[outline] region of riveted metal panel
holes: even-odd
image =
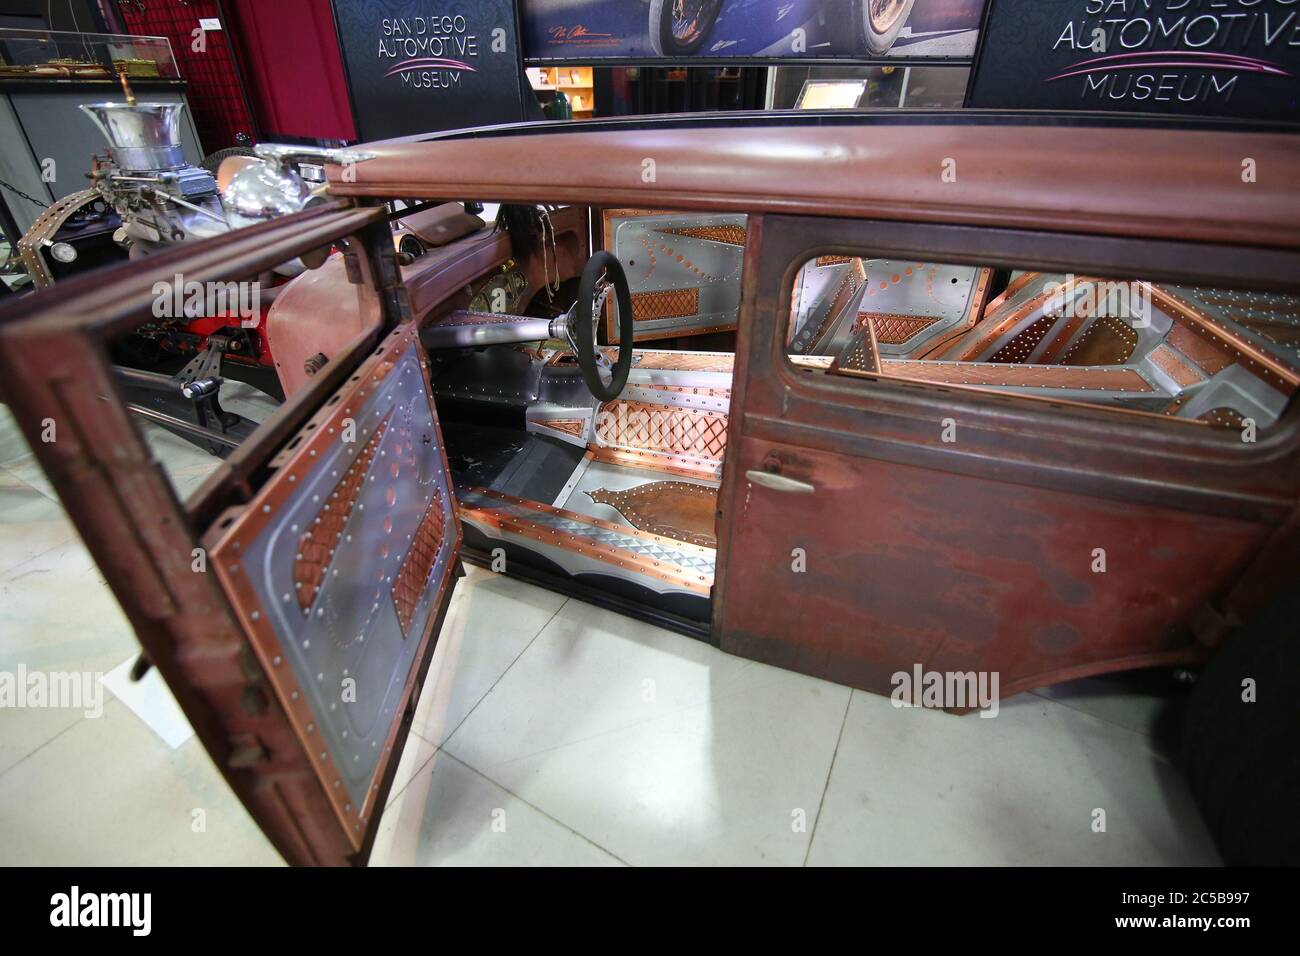
[[[392,751],[392,735],[436,613],[458,544],[457,517],[421,347],[409,324],[395,331],[347,384],[271,463],[277,471],[247,506],[223,515],[211,557],[279,697],[309,753],[314,767],[348,833],[359,834],[375,808],[379,785]]]

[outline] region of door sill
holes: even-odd
[[[558,570],[552,571],[528,565],[519,560],[508,560],[508,571],[499,573],[596,606],[714,645],[710,623],[693,619],[665,610],[653,607],[629,597],[612,593],[595,585],[584,582]],[[466,562],[492,571],[492,553],[466,541],[462,544],[461,557]]]

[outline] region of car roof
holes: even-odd
[[[358,147],[371,157],[348,171],[330,167],[330,192],[335,195],[562,203],[681,210],[802,214],[1189,240],[1300,249],[1300,141],[1293,128],[1202,119],[1184,120],[1087,114],[896,111],[889,113],[723,113],[559,123],[516,124],[385,141]]]

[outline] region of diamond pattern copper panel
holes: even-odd
[[[680,318],[693,316],[699,314],[699,288],[691,288],[635,293],[631,296],[634,321],[641,321],[670,318]]]
[[[619,400],[603,404],[596,420],[595,436],[599,444],[616,448],[657,452],[720,462],[726,449],[727,416],[723,414],[655,404]]]
[[[858,321],[871,321],[874,327],[876,338],[879,343],[894,345],[900,345],[938,321],[937,317],[922,317],[888,313],[859,312]]]
[[[585,435],[587,423],[586,419],[560,419],[537,419],[535,424],[581,438]]]
[[[295,587],[299,606],[305,613],[310,609],[320,588],[337,545],[388,425],[389,418],[385,418],[334,488],[314,519],[311,527],[300,536],[294,568]]]
[[[659,229],[655,231],[662,234],[675,235],[724,243],[732,245],[743,246],[746,240],[746,228],[736,225],[720,225],[716,226],[687,227]]]
[[[410,627],[442,544],[445,530],[445,514],[441,491],[435,484],[432,499],[422,518],[414,540],[404,559],[392,589],[392,596],[397,612],[403,636],[409,636]]]

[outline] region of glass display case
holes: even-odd
[[[121,71],[133,78],[178,79],[179,75],[169,40],[164,37],[156,37],[0,28],[0,79],[44,79],[113,80]]]

